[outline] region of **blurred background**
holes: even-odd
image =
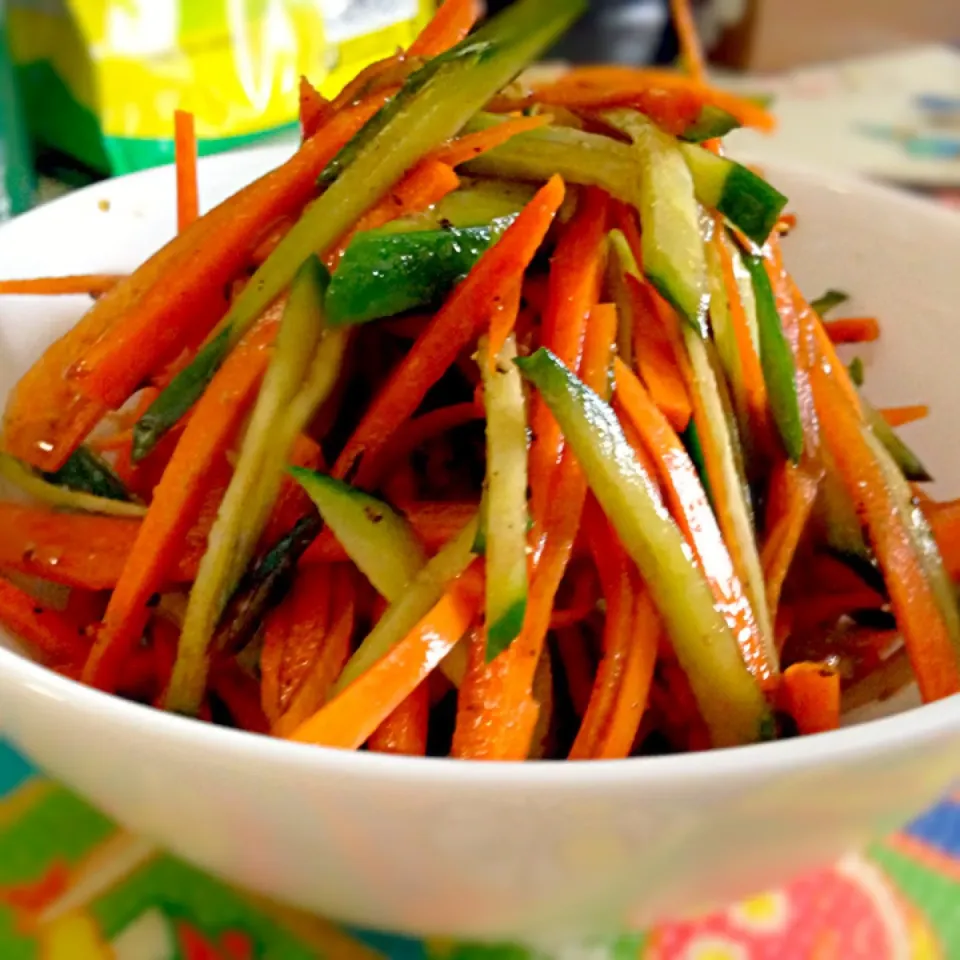
[[[0,0],[0,138],[4,155],[0,215],[7,216],[76,185],[172,161],[172,114],[176,107],[194,112],[202,154],[296,137],[297,83],[302,73],[329,96],[362,67],[407,43],[433,10],[435,0]],[[781,128],[770,138],[739,132],[732,141],[760,162],[769,157],[848,170],[938,192],[949,200],[960,187],[960,2],[950,0],[694,0],[717,84],[773,99]],[[591,0],[589,13],[550,55],[550,60],[670,64],[676,57],[676,40],[668,17],[668,0]],[[487,0],[492,13],[509,0]]]

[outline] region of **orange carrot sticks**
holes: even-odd
[[[273,725],[286,710],[313,664],[326,638],[330,620],[332,575],[331,567],[318,565],[298,570],[293,586],[284,600],[267,615],[264,624],[264,641],[260,659],[261,681],[261,705],[267,717]]]
[[[679,108],[688,113],[690,97],[697,99],[699,106],[711,105],[727,111],[743,125],[767,131],[775,130],[776,122],[768,111],[747,99],[712,87],[673,71],[662,69],[609,65],[605,66],[574,68],[555,82],[537,87],[529,96],[500,104],[516,110],[537,102],[572,108],[595,109],[608,106],[635,104],[645,109],[654,99],[661,101],[677,100]]]
[[[823,321],[823,325],[830,340],[835,344],[853,344],[877,341],[880,336],[879,324],[876,318],[870,317],[854,317]]]
[[[768,444],[771,428],[769,403],[766,386],[758,352],[753,340],[734,270],[733,256],[722,234],[723,225],[718,221],[714,244],[722,270],[730,317],[730,322],[736,341],[743,387],[745,410],[752,431],[761,445]]]
[[[849,494],[853,500],[884,575],[898,625],[902,631],[922,696],[927,702],[960,692],[960,669],[953,631],[944,616],[918,550],[914,546],[907,523],[891,493],[881,467],[865,438],[858,407],[848,402],[834,368],[821,365],[813,370],[814,391],[825,439]]]
[[[604,272],[604,255],[610,202],[607,194],[595,188],[584,192],[576,215],[564,228],[552,259],[547,301],[541,323],[541,342],[570,368],[575,369],[581,351],[590,311],[598,300]],[[535,518],[543,515],[545,499],[550,495],[549,483],[562,451],[562,438],[557,424],[542,398],[537,395],[532,399],[530,420],[533,434],[529,470],[532,507]]]
[[[351,750],[361,747],[384,721],[425,679],[469,629],[479,607],[479,599],[466,597],[458,583],[454,582],[437,604],[400,643],[309,719],[294,730],[290,738],[296,741]]]
[[[434,57],[448,50],[466,37],[483,12],[483,6],[480,0],[444,0],[431,19],[408,49],[407,53],[408,57]]]
[[[378,107],[376,100],[340,111],[288,161],[208,213],[160,253],[176,263],[157,270],[154,257],[92,309],[112,313],[122,293],[126,294],[121,324],[115,316],[92,347],[86,351],[70,369],[71,381],[87,396],[114,407],[121,405],[150,374],[176,355],[188,337],[195,336],[198,326],[208,331],[221,317],[205,311],[211,290],[219,292],[244,267],[258,238],[257,227],[299,210],[313,195],[317,175]]]
[[[756,620],[743,586],[735,572],[732,560],[695,467],[678,437],[635,375],[617,358],[614,362],[617,400],[639,433],[656,466],[671,512],[684,533],[713,592],[716,604],[741,647],[745,663],[761,684],[765,684],[777,674],[777,664],[768,660]]]
[[[104,274],[89,274],[25,279],[0,280],[0,295],[87,295],[98,297],[108,292],[124,279],[124,275]]]
[[[339,262],[350,241],[357,233],[375,229],[397,218],[425,210],[436,203],[459,186],[459,180],[451,166],[444,162],[427,158],[419,163],[389,192],[363,216],[349,232],[325,257],[326,266],[333,272]]]
[[[197,156],[197,145],[194,115],[177,109],[174,114],[174,128],[175,164],[177,188],[177,218],[178,232],[182,232],[198,218],[199,210]]]
[[[302,140],[306,140],[313,136],[332,115],[334,111],[331,102],[316,90],[306,76],[301,76],[299,83],[299,114]]]
[[[523,629],[511,646],[487,665],[483,658],[473,661],[460,691],[464,706],[458,708],[453,747],[454,756],[477,759],[523,760],[529,755],[530,739],[539,709],[532,695],[533,679],[547,633],[556,595],[569,561],[578,532],[587,487],[580,465],[569,449],[544,479],[547,491],[540,520],[534,515],[540,541],[534,576],[531,580]],[[604,305],[591,315],[582,349],[581,374],[586,385],[605,395],[617,323],[615,308]]]
[[[302,679],[283,713],[273,725],[272,732],[279,737],[288,736],[326,704],[337,680],[351,652],[351,643],[356,622],[356,601],[355,590],[347,570],[339,570],[334,573],[330,590],[333,604],[328,630],[307,670],[302,670]]]
[[[603,648],[604,652],[585,714],[570,753],[570,759],[621,758],[629,755],[647,703],[662,628],[652,602],[644,588],[637,591],[631,563],[617,537],[592,497],[586,506],[584,519],[587,526],[591,550],[600,574],[606,606]]]
[[[897,407],[884,408],[879,411],[881,415],[891,427],[897,428],[927,417],[930,412],[929,407],[923,403],[919,405],[909,405]]]
[[[768,491],[767,518],[767,534],[761,550],[761,560],[771,616],[775,618],[783,585],[814,505],[819,487],[818,479],[807,470],[784,459],[774,467]]]
[[[564,186],[559,177],[553,177],[534,197],[495,245],[484,253],[465,280],[460,283],[390,376],[338,458],[332,474],[341,478],[347,475],[360,455],[376,453],[397,428],[414,412],[429,389],[453,363],[460,352],[478,333],[498,298],[506,296],[519,280],[542,241],[564,196]]]
[[[691,405],[686,386],[675,362],[673,349],[660,321],[651,288],[627,273],[625,281],[633,313],[633,321],[636,363],[641,376],[654,402],[676,431],[682,431],[687,428],[691,415]]]
[[[224,452],[242,422],[269,360],[268,348],[275,337],[280,315],[275,308],[266,320],[257,325],[230,356],[199,401],[157,489],[133,549],[114,592],[103,625],[84,671],[86,682],[111,690],[120,664],[140,636],[149,613],[147,601],[166,579],[188,532],[199,514],[211,466]]]
[[[515,135],[539,128],[550,123],[552,118],[548,115],[526,117],[515,117],[475,133],[463,135],[443,145],[430,155],[431,159],[456,167],[504,144]]]
[[[46,665],[54,667],[70,667],[82,663],[89,647],[89,639],[67,617],[43,606],[33,597],[5,579],[0,578],[0,624],[25,644],[27,652]]]
[[[520,309],[521,293],[521,285],[517,284],[509,294],[498,304],[491,317],[487,348],[489,365],[492,371],[495,367],[497,358],[507,338],[513,331],[517,323]]]
[[[802,662],[791,665],[784,673],[779,693],[782,708],[793,718],[800,733],[804,735],[827,732],[838,728],[840,720],[840,677],[837,671],[818,663]]]
[[[210,680],[210,691],[226,708],[236,726],[240,729],[255,733],[265,734],[269,732],[269,725],[259,702],[259,686],[256,679],[239,666],[235,659],[217,663],[211,671]]]
[[[430,699],[428,683],[424,682],[415,688],[383,722],[374,732],[370,738],[367,748],[374,752],[414,756],[426,755]]]

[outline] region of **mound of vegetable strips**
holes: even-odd
[[[365,69],[333,102],[301,84],[302,145],[289,161],[198,218],[192,118],[177,116],[178,236],[129,276],[65,277],[3,282],[0,293],[90,292],[97,300],[76,326],[48,349],[10,393],[3,421],[0,474],[22,494],[0,505],[0,621],[48,666],[103,690],[203,719],[321,746],[478,759],[604,758],[740,744],[836,728],[843,711],[887,695],[915,678],[926,702],[960,691],[960,630],[953,579],[960,571],[960,505],[933,503],[919,487],[930,476],[894,430],[926,409],[875,410],[860,394],[863,364],[842,365],[833,346],[877,337],[873,318],[822,319],[846,297],[834,291],[809,304],[783,267],[786,198],[754,171],[726,157],[720,138],[738,125],[771,126],[761,107],[708,86],[685,4],[675,4],[688,74],[620,67],[577,68],[548,83],[515,79],[579,16],[585,0],[521,0],[476,30],[474,0],[447,0],[409,50]],[[68,586],[65,608],[53,610],[34,599],[37,580]]]

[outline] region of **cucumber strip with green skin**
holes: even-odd
[[[933,478],[919,458],[903,440],[877,409],[861,398],[861,405],[865,420],[878,440],[885,448],[906,479],[912,482],[931,482]]]
[[[322,521],[314,510],[299,520],[290,532],[283,537],[256,561],[245,574],[225,609],[214,640],[214,649],[230,653],[242,650],[249,644],[261,627],[266,612],[281,600],[289,587],[294,570],[300,558],[322,529]]]
[[[432,558],[425,565],[408,585],[400,598],[390,605],[347,663],[337,682],[334,693],[338,693],[370,668],[400,642],[437,603],[450,583],[464,573],[475,557],[473,549],[478,523],[476,516]]]
[[[0,478],[36,500],[53,507],[95,514],[124,517],[143,517],[147,509],[142,505],[99,496],[70,489],[50,482],[20,461],[6,453],[0,451]]]
[[[765,582],[756,539],[751,501],[738,453],[739,445],[727,416],[718,380],[705,343],[690,327],[683,327],[684,342],[694,375],[694,388],[704,413],[704,422],[696,424],[697,430],[706,433],[712,448],[717,451],[724,486],[728,494],[723,506],[731,520],[745,569],[741,573],[745,581],[744,587],[753,609],[769,664],[779,662],[773,639],[773,630],[767,598]],[[718,493],[708,482],[704,484],[712,503],[716,504]],[[701,444],[701,457],[705,437],[696,434]]]
[[[44,474],[44,478],[50,483],[103,498],[125,502],[129,502],[131,498],[124,484],[109,465],[86,446],[79,446],[63,466],[57,471]]]
[[[649,280],[686,321],[703,336],[707,334],[705,316],[709,301],[705,253],[692,177],[675,139],[665,134],[650,122],[641,119],[634,132],[634,146],[640,161],[641,175],[637,203],[643,228],[641,241],[644,270]]]
[[[515,135],[509,141],[464,165],[463,169],[470,173],[513,180],[544,182],[556,172],[568,183],[602,188],[616,198],[631,204],[636,202],[638,181],[635,156],[631,146],[606,136],[566,127],[550,125]],[[502,118],[491,114],[479,113],[466,126],[466,132],[479,132],[503,122]]]
[[[864,538],[861,524],[855,506],[840,477],[832,457],[827,449],[821,448],[820,455],[825,468],[814,506],[813,519],[819,530],[819,535],[831,550],[845,556],[856,557],[863,563],[874,564],[875,559]]]
[[[289,467],[289,472],[303,487],[317,507],[322,518],[355,564],[382,596],[394,602],[427,561],[427,556],[410,523],[385,502],[332,477],[299,467]]]
[[[681,143],[680,148],[694,179],[697,197],[704,205],[719,212],[740,229],[746,237],[759,246],[765,245],[788,199],[764,179],[737,162],[714,154],[697,145]]]
[[[224,329],[202,346],[191,363],[177,375],[148,408],[133,427],[132,461],[138,463],[151,452],[159,441],[189,410],[206,389],[233,345],[229,329]]]
[[[848,372],[852,381],[858,388],[863,387],[865,380],[865,370],[862,358],[858,357],[854,357],[848,365]]]
[[[429,210],[396,220],[378,228],[377,233],[390,233],[423,230],[493,226],[505,229],[534,196],[536,188],[526,183],[461,178],[462,186],[444,197]]]
[[[634,333],[632,319],[632,302],[624,278],[625,274],[632,273],[640,279],[635,270],[635,261],[626,238],[620,230],[616,229],[608,232],[608,242],[611,255],[608,260],[607,281],[618,310],[617,354],[627,366],[632,367],[634,355]]]
[[[177,656],[166,699],[166,708],[194,716],[201,702],[206,682],[208,650],[214,631],[228,601],[251,558],[266,519],[262,484],[271,467],[281,476],[284,462],[268,463],[277,424],[300,390],[323,338],[323,303],[327,273],[313,256],[297,272],[281,322],[274,353],[269,364],[239,453],[237,465],[217,514],[188,601]]]
[[[611,407],[575,377],[548,351],[542,348],[530,357],[515,360],[525,377],[535,385],[559,423],[565,437],[578,458],[593,491],[647,584],[716,746],[750,743],[760,739],[769,725],[769,709],[762,692],[745,665],[738,644],[715,605],[711,589],[693,560],[681,533],[664,506],[653,483],[635,457]]]
[[[909,485],[891,455],[867,426],[863,425],[861,429],[865,440],[876,460],[898,511],[902,515],[910,542],[919,559],[939,611],[949,634],[956,657],[960,662],[960,614],[955,586],[947,573],[937,544],[922,509],[916,501]]]
[[[719,107],[709,104],[704,104],[699,115],[680,135],[680,139],[687,142],[698,143],[711,139],[721,138],[742,125],[733,115]]]
[[[164,421],[156,417],[152,432],[140,442],[141,456],[193,405],[226,355],[261,314],[289,286],[301,265],[317,251],[326,251],[424,155],[459,132],[468,119],[528,63],[554,42],[585,8],[585,0],[521,0],[504,13],[488,22],[475,39],[469,38],[430,67],[429,75],[414,74],[397,97],[373,118],[373,132],[361,137],[361,142],[338,177],[320,197],[313,201],[261,266],[231,306],[209,342],[190,365],[175,378],[156,402],[164,401]]]
[[[369,232],[357,235],[347,248],[329,286],[325,303],[328,321],[333,326],[364,323],[442,301],[500,235],[507,224],[396,233]]]
[[[846,292],[833,289],[829,289],[820,297],[810,302],[810,306],[821,318],[834,308],[846,302],[850,299],[850,295]]]
[[[527,535],[527,423],[523,385],[519,371],[513,362],[517,354],[515,338],[510,335],[490,369],[486,339],[481,340],[478,358],[484,390],[487,456],[485,502],[486,533],[485,540],[486,572],[486,661],[490,661],[509,646],[521,631],[526,611],[528,591]]]
[[[773,418],[787,454],[795,464],[803,454],[804,436],[796,377],[796,366],[792,350],[784,333],[771,284],[762,258],[748,254],[744,261],[752,278],[756,301],[760,343],[760,358]]]

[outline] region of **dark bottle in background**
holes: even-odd
[[[670,23],[668,0],[590,0],[588,10],[578,22],[547,56],[546,59],[560,59],[572,62],[611,62],[631,64],[672,63],[677,53],[676,37]],[[509,5],[510,0],[487,0],[488,13],[492,14]]]

